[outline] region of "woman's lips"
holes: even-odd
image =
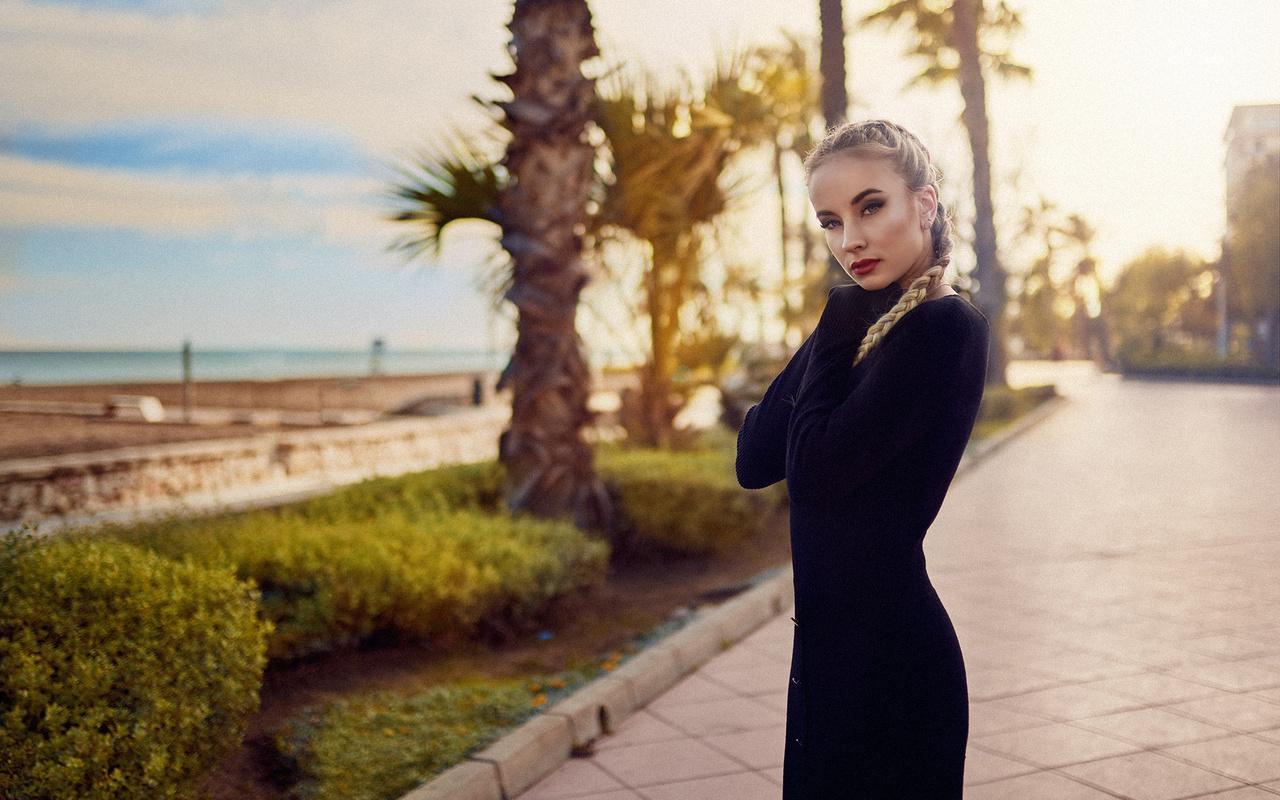
[[[879,261],[875,259],[865,259],[854,263],[850,266],[855,275],[864,275],[872,272]]]

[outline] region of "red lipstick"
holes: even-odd
[[[853,263],[849,266],[855,275],[864,275],[869,273],[874,270],[875,266],[879,263],[879,259],[864,259]]]

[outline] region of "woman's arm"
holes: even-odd
[[[772,383],[761,402],[749,410],[739,434],[736,466],[739,483],[745,488],[762,488],[786,478],[787,439],[793,411],[809,370],[817,363],[829,357],[832,349],[849,350],[848,362],[868,329],[901,295],[901,289],[895,285],[888,289],[868,292],[855,285],[845,285],[831,289],[823,314],[815,331],[801,346],[781,373]]]
[[[790,423],[786,471],[791,498],[802,503],[817,502],[850,493],[936,425],[966,379],[981,381],[986,351],[985,329],[975,325],[964,308],[950,301],[924,303],[904,316],[880,344],[873,360],[869,354],[865,374],[850,393],[851,359],[838,352],[819,362],[817,349],[802,385]]]
[[[749,409],[737,438],[736,472],[740,485],[749,489],[763,488],[783,479],[785,475],[786,442],[790,417],[809,356],[812,337],[803,343],[780,374],[774,379],[760,403]]]

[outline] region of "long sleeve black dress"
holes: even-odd
[[[788,480],[796,605],[796,623],[787,716],[783,800],[944,800],[961,797],[968,716],[965,670],[954,629],[926,573],[921,541],[939,510],[974,424],[986,372],[987,330],[986,320],[961,296],[949,296],[924,302],[902,317],[854,369],[850,365],[867,327],[901,295],[896,286],[873,293],[848,285],[833,290],[819,326],[748,415],[738,437],[737,473],[743,487],[761,488],[784,478]]]

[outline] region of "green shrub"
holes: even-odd
[[[733,464],[733,450],[721,446],[687,451],[599,448],[596,465],[615,498],[615,511],[630,546],[689,554],[709,554],[727,550],[752,535],[786,497],[782,483],[764,492],[751,492],[738,486]]]
[[[331,522],[375,518],[395,511],[413,517],[426,513],[456,510],[501,511],[504,470],[498,462],[489,461],[473,464],[455,465],[389,478],[376,478],[338,489],[331,494],[315,498],[294,506],[292,510],[306,519]]]
[[[230,565],[241,578],[254,581],[261,588],[263,613],[275,626],[267,650],[272,659],[293,658],[358,643],[377,633],[412,639],[455,638],[479,632],[503,632],[529,623],[555,599],[603,582],[608,558],[607,544],[590,539],[569,524],[467,511],[409,511],[394,504],[384,510],[371,501],[366,507],[375,514],[352,519],[329,513],[336,505],[312,515],[294,510],[164,522],[127,529],[113,529],[105,533],[175,559],[191,559],[200,564]]]
[[[238,747],[248,718],[257,708],[267,626],[257,618],[255,592],[225,569],[208,569],[164,559],[120,543],[87,541],[41,542],[10,536],[0,552],[0,797],[16,800],[44,798],[191,798],[203,773]]]

